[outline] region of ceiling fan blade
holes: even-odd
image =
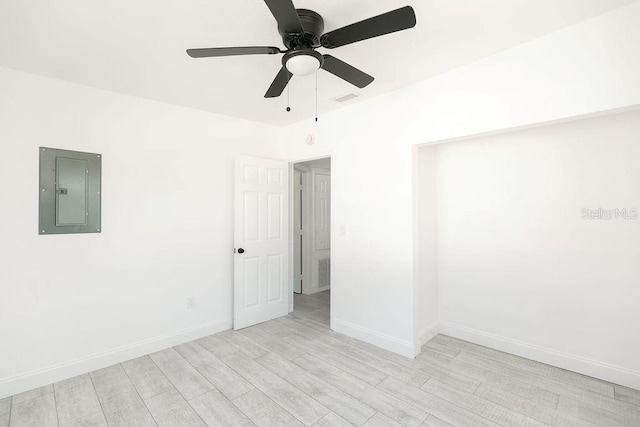
[[[278,27],[288,33],[303,33],[303,28],[295,8],[291,0],[264,0],[278,24]]]
[[[374,78],[358,69],[330,55],[323,55],[324,61],[322,68],[327,71],[348,82],[360,88],[363,88],[373,82]]]
[[[276,76],[271,85],[267,91],[264,97],[267,98],[272,98],[280,96],[286,87],[289,81],[293,74],[288,71],[285,67],[283,66]]]
[[[283,52],[278,47],[225,47],[223,48],[205,48],[189,49],[186,51],[189,56],[193,58],[212,57],[217,57],[241,55],[275,54]]]
[[[410,5],[405,7],[382,14],[326,33],[321,38],[321,43],[323,47],[331,49],[375,37],[411,28],[416,25],[416,19],[414,10]]]

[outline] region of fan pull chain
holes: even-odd
[[[291,76],[287,71],[287,104],[286,111],[289,112],[291,111],[290,104],[290,76]]]
[[[315,77],[315,122],[318,122],[318,73],[316,70]]]

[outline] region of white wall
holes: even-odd
[[[307,121],[285,128],[280,138],[280,151],[286,159],[301,160],[332,154],[333,214],[332,247],[332,328],[409,356],[419,351],[419,338],[414,313],[414,255],[414,210],[418,205],[413,196],[412,146],[500,131],[640,105],[640,54],[637,47],[640,43],[640,1],[399,91],[320,116],[319,122]],[[305,136],[313,133],[317,139],[313,146],[305,145]]]
[[[593,376],[640,388],[640,311],[637,306],[640,297],[640,220],[584,220],[581,209],[640,208],[640,111],[626,113],[437,146],[437,271],[440,300],[440,321],[442,332]],[[426,184],[425,198],[432,198],[432,192]],[[427,245],[433,242],[427,236],[421,236]],[[421,166],[432,166],[427,157]]]
[[[233,153],[262,154],[273,158],[274,129],[267,126],[125,96],[0,68],[0,181],[2,185],[0,237],[0,397],[5,396],[231,327],[232,293],[232,225]],[[103,154],[102,234],[38,236],[38,145]],[[197,308],[187,311],[185,299],[195,295]]]

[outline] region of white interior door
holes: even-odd
[[[234,329],[239,329],[279,317],[287,315],[289,302],[288,287],[288,227],[288,163],[280,161],[246,156],[237,156],[235,164],[234,256]]]

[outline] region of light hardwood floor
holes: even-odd
[[[51,385],[0,400],[0,426],[198,426],[254,425],[263,426],[493,426],[593,426],[640,426],[640,392],[445,336],[438,336],[424,346],[422,354],[415,360],[404,358],[329,330],[329,291],[310,296],[296,295],[294,314],[237,332],[228,331]]]

